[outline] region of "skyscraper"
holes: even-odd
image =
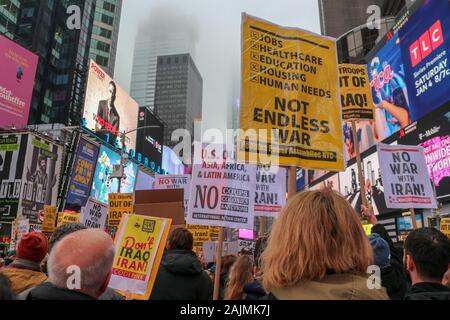
[[[120,23],[122,3],[122,0],[97,0],[96,3],[94,20],[93,25],[92,37],[90,45],[90,52],[89,57],[95,61],[112,77],[114,77],[115,57],[116,59],[117,46]]]
[[[30,113],[29,124],[35,124],[58,123],[68,125],[77,125],[81,123],[84,95],[84,90],[89,54],[89,47],[94,17],[95,0],[78,0],[68,1],[20,0],[21,5],[16,28],[16,42],[39,56],[39,61]],[[70,11],[68,7],[77,8],[75,14],[80,13],[80,27],[69,28]]]
[[[172,142],[171,137],[173,132],[178,129],[185,129],[189,131],[192,137],[194,137],[194,119],[202,118],[202,103],[203,81],[201,76],[190,55],[188,54],[159,56],[157,59],[157,68],[155,98],[155,109],[156,113],[166,124],[166,129],[164,135],[164,145],[175,146],[178,142]]]
[[[17,23],[17,18],[19,13],[20,7],[20,0],[0,0],[0,33],[13,40],[15,39],[15,30]]]
[[[192,54],[192,43],[188,33],[180,32],[175,32],[169,33],[163,37],[159,37],[154,35],[148,34],[149,30],[142,26],[136,39],[131,84],[131,96],[137,101],[139,105],[147,107],[151,110],[154,110],[156,77],[157,73],[158,56],[177,54]]]

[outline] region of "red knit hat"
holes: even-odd
[[[32,232],[23,236],[19,242],[16,258],[21,259],[27,260],[39,263],[44,259],[47,253],[48,247],[48,241],[46,237],[43,233],[36,232]]]

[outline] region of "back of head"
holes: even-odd
[[[80,223],[69,223],[60,226],[56,229],[52,235],[49,240],[49,252],[51,251],[55,244],[59,241],[64,237],[70,234],[80,230],[84,230],[88,228],[84,225]]]
[[[274,224],[265,250],[262,255],[262,272],[264,276],[264,287],[269,291],[278,288],[290,287],[307,280],[321,281],[328,273],[342,274],[351,272],[365,274],[368,266],[373,263],[373,256],[369,241],[364,232],[358,215],[348,202],[339,194],[330,189],[326,188],[320,191],[304,192],[298,194],[290,200]]]
[[[43,233],[37,232],[31,232],[31,233],[24,235],[19,242],[16,257],[19,259],[30,261],[35,263],[40,264],[45,257],[47,253],[48,247],[48,241],[46,237]]]
[[[229,254],[222,257],[221,266],[221,274],[229,274],[230,271],[232,267],[238,259],[238,256],[233,254]]]
[[[187,229],[185,228],[178,228],[174,230],[173,230],[169,236],[168,241],[169,249],[172,250],[185,250],[192,251],[193,247],[193,236],[191,232]]]
[[[105,290],[109,281],[112,266],[115,253],[114,245],[110,236],[101,230],[91,229],[76,231],[66,236],[56,244],[50,254],[48,261],[48,270],[50,282],[58,288],[67,289],[78,291],[97,299]],[[75,281],[77,276],[79,276],[79,281]]]
[[[388,267],[390,264],[390,256],[391,256],[389,244],[378,234],[374,233],[369,236],[369,240],[373,251],[374,259],[374,264],[382,268]]]
[[[444,275],[447,272],[450,261],[450,240],[441,232],[433,228],[424,228],[413,231],[409,234],[404,245],[406,255],[411,257],[414,262],[419,277],[436,281],[441,282]]]
[[[231,268],[229,276],[229,279],[226,291],[225,300],[240,300],[243,298],[245,285],[253,281],[253,267],[254,263],[252,257],[248,255],[243,255],[238,258]]]

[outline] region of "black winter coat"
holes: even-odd
[[[199,260],[194,252],[185,250],[170,250],[165,252],[160,266],[157,275],[150,300],[212,300],[213,296],[213,284],[207,273],[203,270]]]
[[[67,301],[90,300],[97,300],[92,297],[78,292],[66,289],[62,289],[58,288],[49,282],[44,282],[33,289],[29,293],[26,298],[26,300],[35,300],[42,301],[46,300],[55,301]]]
[[[264,289],[260,281],[256,280],[252,282],[246,285],[245,285],[243,290],[245,294],[245,300],[259,300],[265,297],[267,294]]]
[[[405,300],[443,300],[445,301],[450,300],[450,289],[443,285],[436,283],[427,283],[418,283],[412,286],[405,298]]]
[[[386,288],[387,293],[390,299],[395,300],[403,300],[404,297],[407,291],[407,279],[405,271],[403,264],[403,252],[395,247],[393,242],[384,226],[379,224],[373,226],[371,231],[380,235],[389,245],[391,255],[390,262],[390,266],[385,268],[381,269],[381,276],[382,286]]]

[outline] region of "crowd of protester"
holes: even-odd
[[[253,253],[243,251],[236,255],[227,255],[221,258],[219,299],[224,300],[438,300],[450,300],[450,239],[434,228],[423,228],[412,231],[405,241],[403,250],[396,247],[385,228],[378,221],[370,207],[362,207],[362,213],[373,227],[371,236],[367,236],[362,227],[360,216],[340,194],[327,188],[323,190],[299,193],[290,200],[273,224],[270,234],[258,239]],[[100,230],[88,229],[80,224],[74,223],[60,226],[48,240],[42,233],[32,232],[22,237],[16,251],[9,250],[5,244],[0,244],[0,300],[119,300],[127,298],[108,287],[115,252],[113,241],[108,234]],[[179,228],[171,231],[149,300],[212,300],[216,267],[214,263],[204,264],[202,260],[193,250],[193,236],[186,228]],[[78,266],[82,285],[71,287],[67,270],[72,266]]]

